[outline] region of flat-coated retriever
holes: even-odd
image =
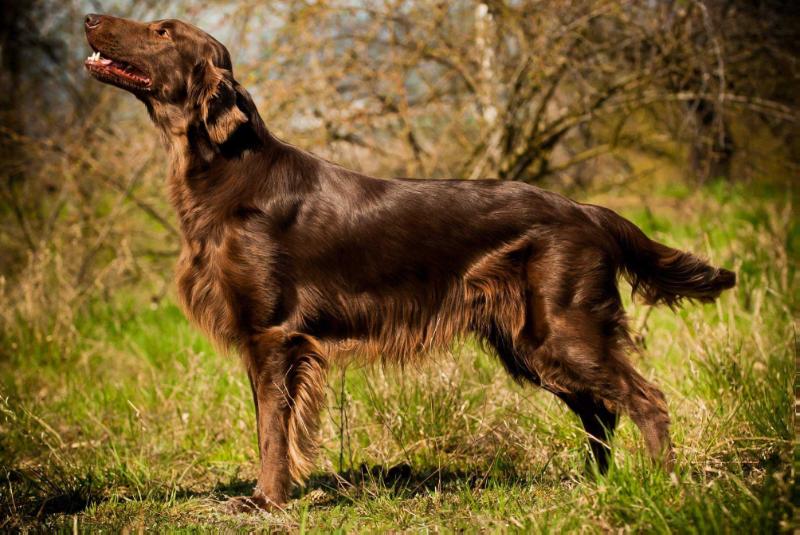
[[[382,180],[348,170],[276,139],[266,128],[248,92],[234,79],[228,50],[214,38],[192,25],[174,19],[144,23],[103,15],[87,15],[85,30],[94,54],[85,61],[86,69],[99,80],[126,89],[143,102],[162,135],[170,156],[169,192],[182,228],[182,250],[177,267],[178,292],[187,316],[220,345],[236,349],[245,361],[256,409],[261,468],[253,496],[232,502],[237,507],[268,507],[286,502],[292,480],[300,484],[313,467],[317,422],[324,399],[328,364],[354,351],[365,358],[405,363],[471,332],[489,345],[515,380],[539,385],[561,398],[581,419],[600,470],[608,468],[608,443],[619,413],[627,413],[642,432],[649,454],[670,468],[672,461],[667,407],[662,392],[638,374],[625,355],[632,344],[616,282],[621,272],[647,302],[676,305],[683,297],[708,302],[736,283],[733,272],[712,267],[697,257],[650,240],[639,228],[609,209],[579,203],[524,183],[493,180]]]

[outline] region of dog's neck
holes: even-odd
[[[247,117],[247,121],[234,130],[223,143],[217,144],[211,141],[201,121],[197,120],[193,111],[174,104],[147,104],[148,112],[160,132],[169,156],[169,168],[168,183],[170,199],[177,212],[183,231],[187,238],[194,234],[201,223],[200,212],[210,212],[203,209],[201,199],[222,201],[229,193],[247,185],[229,183],[233,174],[224,172],[227,166],[236,165],[241,159],[250,157],[254,153],[278,142],[267,129],[255,105],[248,95],[242,110]],[[208,195],[212,190],[220,190],[214,195]]]
[[[221,143],[216,143],[211,140],[202,122],[196,116],[196,112],[178,104],[145,102],[149,115],[161,133],[170,158],[170,174],[190,180],[192,174],[201,172],[218,159],[231,159],[241,157],[246,151],[259,149],[277,141],[267,129],[252,99],[245,93],[245,98],[240,108],[247,118],[246,122],[231,132],[227,139]]]

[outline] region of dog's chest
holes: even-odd
[[[276,297],[270,275],[271,262],[268,253],[252,246],[241,232],[223,232],[220,238],[215,240],[185,239],[176,272],[178,294],[186,315],[216,343],[222,346],[240,346],[250,335],[269,325],[275,305]]]

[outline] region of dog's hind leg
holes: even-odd
[[[514,337],[493,324],[481,334],[494,347],[508,372],[518,381],[539,385],[561,398],[579,417],[589,437],[590,446],[601,471],[607,470],[609,463],[608,442],[616,425],[618,414],[624,412],[629,415],[642,433],[649,455],[668,469],[672,466],[673,456],[669,434],[669,419],[665,399],[661,391],[638,373],[625,355],[626,339],[623,313],[613,299],[609,308],[602,313],[579,307],[570,307],[542,312],[540,320],[526,322],[525,330]]]
[[[618,419],[617,413],[609,409],[604,402],[588,391],[579,391],[575,393],[562,392],[555,390],[556,395],[579,417],[587,434],[590,447],[600,472],[605,473],[609,467],[610,451],[609,442],[613,435]],[[528,349],[515,348],[511,336],[504,333],[494,325],[486,334],[486,338],[495,350],[504,366],[511,376],[520,383],[527,382],[536,385],[541,385],[541,380],[533,364],[537,359],[535,354],[550,350],[544,346],[533,351],[528,344],[523,345]],[[551,390],[548,386],[544,385],[545,389]]]
[[[590,447],[599,472],[606,473],[610,464],[610,442],[617,424],[618,416],[615,412],[609,409],[603,401],[598,399],[589,392],[580,392],[576,393],[563,393],[557,394],[580,419],[587,434]]]
[[[670,470],[674,461],[669,432],[669,417],[665,397],[659,389],[638,373],[625,354],[627,343],[621,334],[622,326],[611,328],[588,312],[574,309],[555,322],[562,327],[553,332],[551,344],[558,359],[539,359],[535,366],[542,376],[543,384],[553,383],[560,387],[557,393],[577,412],[589,434],[594,436],[599,431],[595,421],[601,422],[606,418],[611,419],[614,412],[626,412],[640,429],[650,457]],[[577,401],[575,396],[584,397],[583,402]],[[593,449],[597,455],[597,444],[593,444]]]
[[[540,293],[534,289],[530,289],[526,296],[525,320],[523,330],[515,336],[501,328],[499,322],[491,322],[483,333],[484,337],[496,351],[507,371],[519,382],[525,381],[537,385],[543,385],[536,367],[538,362],[553,362],[549,355],[552,351],[549,339],[551,327],[547,322],[545,301]],[[564,392],[545,383],[543,387],[554,392],[579,417],[587,434],[590,447],[600,472],[605,473],[609,467],[610,450],[609,443],[617,423],[617,413],[613,411],[599,398],[595,396],[588,390],[577,390],[573,392]]]

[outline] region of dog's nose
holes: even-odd
[[[85,25],[87,29],[94,29],[100,24],[101,20],[101,16],[96,14],[88,14],[85,18]]]

